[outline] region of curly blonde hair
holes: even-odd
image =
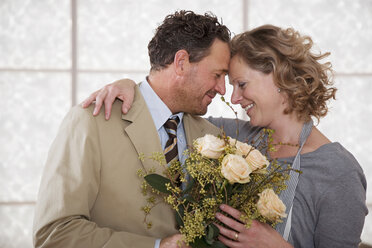
[[[331,53],[315,54],[310,51],[313,45],[312,39],[308,36],[302,36],[292,28],[284,29],[271,25],[264,25],[240,34],[234,37],[231,42],[231,57],[236,55],[241,57],[250,67],[266,74],[273,72],[274,82],[281,92],[285,92],[288,97],[288,106],[283,113],[288,114],[294,112],[299,120],[309,121],[313,115],[318,121],[328,113],[327,101],[332,98],[335,99],[336,88],[332,87],[333,83],[333,74],[331,62],[321,63],[319,62]]]

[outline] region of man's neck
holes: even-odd
[[[170,73],[169,70],[163,69],[165,70],[155,72],[151,72],[149,76],[147,77],[147,81],[154,91],[159,97],[167,106],[171,111],[174,115],[176,113],[175,109],[173,105],[173,96],[172,91],[174,84],[175,79],[173,74]]]

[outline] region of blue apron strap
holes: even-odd
[[[292,213],[293,205],[292,205],[288,215],[287,218],[287,220],[283,235],[283,237],[287,242],[289,237],[291,227]]]
[[[286,206],[286,210],[287,218],[283,220],[284,221],[276,225],[276,229],[283,237],[287,242],[290,233],[292,217],[292,212],[293,200],[295,195],[295,191],[298,183],[299,177],[299,173],[291,170],[289,174],[290,178],[286,183],[287,188],[280,193],[280,198]],[[313,122],[311,119],[309,122],[305,123],[302,129],[300,136],[299,142],[300,146],[293,162],[292,168],[296,170],[300,170],[301,166],[300,165],[300,155],[303,147],[307,139],[311,132],[313,126]]]

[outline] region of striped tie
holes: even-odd
[[[177,126],[179,122],[179,117],[178,119],[177,115],[175,119],[168,119],[164,125],[165,130],[168,134],[169,138],[165,145],[164,154],[166,159],[166,163],[168,164],[172,161],[176,159],[178,159],[177,137]]]

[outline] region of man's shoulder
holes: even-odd
[[[204,133],[208,133],[216,135],[221,133],[221,129],[217,127],[211,123],[207,120],[199,116],[194,115],[185,113],[184,118],[184,122],[189,123],[189,126],[190,124],[191,128],[196,127]]]
[[[185,120],[192,122],[204,124],[208,124],[207,123],[211,124],[210,122],[199,116],[187,113],[184,113],[184,116]]]
[[[99,115],[93,116],[93,111],[95,107],[95,104],[91,104],[88,108],[83,108],[80,103],[77,105],[73,106],[66,115],[65,119],[75,122],[88,122],[92,121],[97,122],[108,122],[105,118],[105,109],[103,104],[102,106],[98,114]],[[122,101],[118,99],[117,99],[113,102],[112,106],[110,120],[112,121],[116,119],[121,119],[122,111],[121,113]]]
[[[187,113],[184,113],[184,117],[189,120],[193,122],[197,122],[203,124],[212,125],[209,121],[205,119],[200,116]]]

